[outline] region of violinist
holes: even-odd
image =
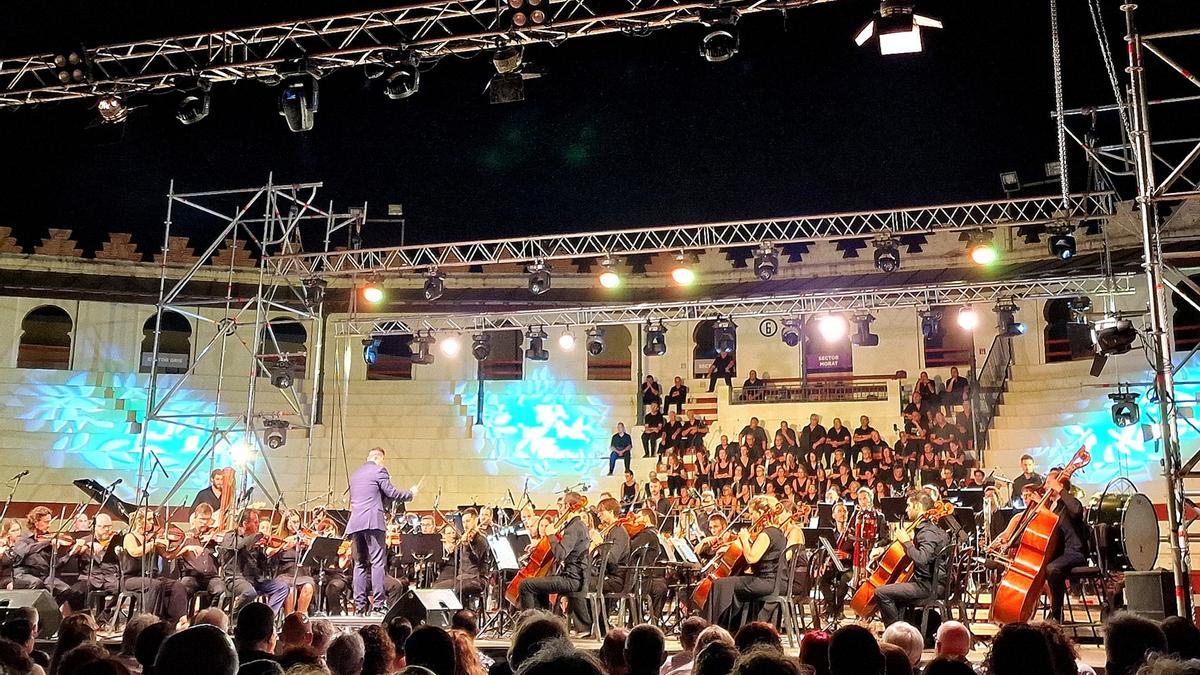
[[[486,539],[480,532],[481,527],[479,514],[473,507],[462,510],[462,519],[464,531],[460,537],[453,527],[448,528],[455,534],[450,541],[451,545],[446,557],[446,561],[432,587],[439,589],[454,589],[464,602],[471,597],[481,597],[484,590],[482,572],[489,551]]]
[[[22,536],[22,529],[18,520],[9,519],[0,524],[0,588],[10,588],[12,582],[15,546]]]
[[[772,519],[777,516],[777,501],[769,496],[760,495],[749,501],[748,514],[753,527],[738,531],[738,540],[742,548],[745,560],[750,566],[744,574],[716,579],[713,583],[711,593],[705,606],[708,620],[731,630],[738,628],[736,624],[742,605],[759,599],[775,591],[777,570],[786,546],[786,537]]]
[[[897,530],[896,540],[904,545],[905,551],[914,564],[914,571],[910,582],[883,585],[876,590],[875,599],[884,625],[890,625],[898,620],[905,608],[934,596],[940,592],[946,578],[949,555],[949,537],[947,532],[935,522],[924,520],[917,528],[911,539],[906,529]],[[934,501],[926,491],[912,493],[908,499],[906,514],[910,521],[917,521],[920,516],[934,507]],[[938,588],[932,587],[934,575],[941,580]]]
[[[134,513],[130,520],[130,525],[122,540],[121,550],[118,556],[122,576],[121,589],[126,592],[143,594],[145,598],[143,609],[150,613],[155,613],[155,608],[162,608],[159,617],[174,626],[186,614],[188,593],[186,586],[180,580],[166,576],[166,566],[159,553],[160,549],[168,545],[168,539],[160,533],[156,515],[153,511],[142,509]]]
[[[588,553],[590,536],[587,526],[577,513],[585,503],[584,499],[578,492],[568,491],[563,496],[563,504],[567,512],[573,514],[561,528],[552,522],[546,529],[551,551],[558,564],[557,574],[540,577],[532,577],[521,581],[518,590],[522,609],[546,609],[550,607],[549,598],[551,594],[573,594],[583,591],[585,578],[585,561]],[[586,632],[591,622],[583,603],[574,603],[573,613],[577,622],[578,630]]]
[[[50,578],[51,546],[57,546],[60,553],[59,560],[70,556],[74,541],[54,536],[51,530],[52,511],[44,506],[36,506],[26,516],[31,532],[17,541],[12,550],[14,562],[13,589],[49,589],[56,601],[63,605],[66,614],[84,609],[85,597],[56,576],[51,585]]]
[[[602,571],[604,576],[603,589],[606,594],[619,593],[624,587],[626,579],[623,567],[627,565],[631,548],[631,537],[625,526],[633,524],[637,516],[621,518],[617,515],[620,507],[616,499],[608,498],[600,501],[597,505],[597,515],[599,519],[603,545],[608,545],[606,561],[596,561],[593,571],[599,573],[598,565],[603,562],[605,567]]]
[[[260,516],[256,510],[248,509],[239,515],[236,528],[225,535],[220,544],[224,566],[232,572],[232,592],[235,596],[234,612],[247,602],[252,602],[260,595],[267,596],[267,603],[276,615],[281,611],[288,593],[287,585],[270,577],[267,572],[267,562],[263,549],[267,537],[260,530]]]
[[[807,595],[811,586],[810,576],[808,570],[808,555],[803,546],[804,542],[803,524],[807,522],[810,513],[806,507],[798,508],[796,504],[788,499],[781,499],[779,503],[782,512],[777,522],[785,537],[786,549],[798,545],[794,553],[802,558],[795,568],[793,577],[790,584],[793,595]],[[793,558],[786,558],[786,564],[791,564]]]
[[[1063,619],[1063,606],[1067,577],[1072,568],[1087,564],[1087,526],[1084,519],[1084,506],[1073,494],[1069,480],[1060,479],[1061,467],[1049,470],[1044,487],[1050,492],[1055,503],[1049,506],[1059,517],[1056,525],[1058,546],[1053,558],[1045,565],[1046,584],[1050,592],[1050,616],[1053,621],[1061,623]]]
[[[837,558],[844,568],[844,572],[838,572],[837,567],[831,563],[826,563],[820,574],[818,587],[825,601],[826,615],[833,621],[840,621],[844,615],[844,604],[853,570],[852,559],[855,548],[852,531],[848,522],[848,509],[842,501],[834,502],[832,513],[836,540],[832,543]]]
[[[290,614],[295,609],[307,615],[316,587],[311,568],[299,563],[311,541],[311,534],[301,533],[301,515],[293,510],[284,514],[277,532],[281,545],[267,549],[276,564],[275,580],[284,584],[290,589],[284,604],[284,614]]]
[[[87,561],[81,564],[82,573],[76,587],[77,592],[85,593],[94,590],[115,594],[121,591],[121,567],[116,557],[104,555],[108,552],[108,546],[114,535],[113,521],[108,514],[100,513],[95,516],[94,535],[90,534],[80,540],[83,545],[83,552],[81,556]]]
[[[189,530],[183,541],[177,559],[181,575],[180,580],[189,596],[201,589],[206,590],[214,603],[226,592],[226,584],[220,573],[215,553],[216,543],[216,535],[212,532],[214,510],[208,503],[201,503],[196,506],[189,518]]]

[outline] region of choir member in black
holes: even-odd
[[[767,384],[757,376],[757,370],[751,369],[746,380],[743,383],[743,400],[752,401],[759,401],[763,400],[763,391]]]
[[[934,446],[931,442],[925,442],[922,453],[919,457],[917,467],[920,484],[925,485],[932,484],[936,482],[940,476],[941,464],[941,460]]]
[[[840,418],[834,417],[832,426],[827,431],[826,435],[828,448],[832,451],[841,450],[845,456],[850,451],[851,437],[850,430],[842,425]]]
[[[1046,581],[1050,594],[1050,615],[1052,620],[1061,624],[1063,617],[1063,605],[1067,578],[1071,569],[1086,564],[1088,531],[1084,516],[1084,506],[1072,493],[1070,483],[1060,479],[1060,468],[1054,468],[1048,474],[1044,488],[1055,495],[1057,503],[1052,507],[1058,517],[1056,527],[1058,544],[1052,558],[1045,566]]]
[[[220,573],[215,552],[217,539],[213,530],[213,508],[207,504],[201,504],[196,506],[189,518],[189,530],[186,534],[179,554],[176,559],[178,563],[181,581],[189,596],[200,590],[207,591],[211,603],[215,603],[226,590],[226,584]]]
[[[947,466],[943,466],[940,471],[939,479],[936,483],[943,497],[951,490],[958,490],[959,484],[954,475],[953,469]]]
[[[812,413],[808,424],[803,427],[800,432],[799,445],[800,451],[806,455],[810,452],[816,452],[819,458],[823,459],[827,457],[831,450],[827,448],[826,430],[820,423],[820,416]]]
[[[590,537],[588,528],[577,512],[582,509],[583,497],[576,492],[568,491],[563,496],[562,502],[565,510],[573,514],[560,530],[552,523],[548,528],[546,535],[549,539],[551,550],[558,565],[556,573],[548,576],[524,579],[519,586],[520,602],[522,609],[548,609],[550,594],[571,595],[584,590],[586,557],[588,553]],[[574,603],[573,611],[578,631],[587,631],[590,625],[590,617],[585,603]]]
[[[462,511],[463,535],[458,535],[456,530],[451,529],[455,534],[450,540],[452,547],[447,553],[444,565],[432,587],[442,589],[454,589],[464,602],[482,596],[484,589],[482,574],[489,550],[486,539],[479,531],[479,514],[474,508],[468,508]]]
[[[199,504],[207,504],[214,512],[220,509],[222,485],[222,469],[214,469],[210,474],[210,485],[197,493],[193,501],[192,506],[193,511]]]
[[[708,369],[709,385],[708,393],[712,393],[715,389],[716,383],[718,379],[723,379],[727,387],[732,389],[732,376],[735,370],[735,358],[732,350],[726,351],[718,351],[716,356]]]
[[[784,444],[791,450],[792,454],[797,454],[796,449],[798,446],[798,439],[795,430],[791,428],[786,420],[780,421],[780,427],[776,433],[783,436]]]
[[[15,547],[23,534],[20,522],[14,519],[9,519],[0,524],[0,588],[9,588],[13,580],[13,566],[16,561],[14,555]]]
[[[774,592],[779,565],[784,563],[781,556],[786,547],[786,536],[772,519],[779,517],[775,510],[778,502],[773,497],[761,495],[750,500],[747,511],[750,522],[758,526],[753,533],[748,529],[739,530],[738,537],[745,560],[749,566],[744,574],[721,578],[714,581],[705,609],[707,619],[732,631],[737,629],[743,605],[761,598]]]
[[[236,528],[225,535],[221,543],[223,554],[223,563],[227,571],[232,573],[232,592],[235,597],[234,612],[246,603],[254,601],[259,595],[267,595],[267,603],[277,616],[281,610],[288,594],[287,585],[272,578],[267,572],[267,563],[263,549],[265,535],[260,532],[260,518],[256,510],[248,509],[240,515]]]
[[[682,409],[687,400],[688,392],[688,388],[683,382],[681,377],[675,376],[673,384],[667,393],[665,401],[666,408],[668,411],[673,404],[675,407],[675,411],[678,415],[683,413]]]
[[[985,471],[979,468],[972,470],[971,477],[963,487],[970,489],[984,489],[993,483],[988,482],[986,477],[987,475]]]
[[[853,560],[854,544],[853,535],[848,522],[848,510],[844,503],[838,502],[833,505],[834,540],[831,544],[844,571],[839,572],[836,565],[828,561],[822,567],[818,584],[821,594],[825,601],[825,615],[835,622],[843,618],[845,598],[853,571]]]
[[[702,418],[696,418],[694,411],[688,410],[685,415],[683,435],[685,448],[696,450],[704,449],[704,438],[708,431],[708,426],[706,421]]]
[[[887,584],[878,588],[876,592],[876,602],[884,625],[890,625],[900,619],[905,608],[931,597],[940,592],[947,575],[949,534],[934,522],[925,521],[916,528],[914,535],[910,538],[906,529],[899,529],[896,534],[896,540],[904,545],[905,551],[913,563],[914,571],[911,580],[905,583]],[[924,491],[912,494],[908,500],[906,514],[911,523],[934,506],[934,500]],[[932,586],[935,575],[940,580],[938,589]]]
[[[940,403],[936,382],[930,379],[926,371],[920,371],[919,378],[914,387],[914,392],[920,395],[920,399],[928,406],[928,412],[936,411],[939,407]]]
[[[960,375],[957,367],[951,367],[949,377],[945,383],[945,399],[944,403],[949,407],[966,405],[967,399],[969,395],[969,384],[968,380]]]
[[[123,537],[120,555],[120,568],[123,579],[121,583],[122,590],[129,593],[137,593],[143,600],[142,607],[144,611],[155,614],[174,626],[187,611],[188,591],[182,582],[168,575],[166,562],[159,553],[159,549],[167,543],[160,532],[155,512],[142,509],[134,513],[130,520],[129,529]]]
[[[626,471],[624,480],[621,486],[621,494],[620,501],[623,512],[628,512],[633,508],[636,501],[637,501],[638,487],[633,471]]]
[[[53,545],[57,544],[58,550],[55,563],[74,554],[74,546],[55,541],[51,529],[51,510],[44,506],[36,506],[26,516],[31,532],[20,538],[13,548],[14,569],[13,578],[13,589],[49,589],[56,600],[62,605],[66,613],[83,610],[85,598],[60,578],[55,577],[52,584],[49,579]]]
[[[760,426],[760,420],[756,417],[751,417],[748,425],[744,427],[739,433],[739,443],[743,446],[748,447],[750,452],[750,458],[756,460],[761,458],[768,445],[768,441],[766,430]]]
[[[283,541],[281,546],[270,549],[268,553],[275,564],[275,579],[285,584],[289,590],[284,606],[284,613],[289,614],[296,610],[307,615],[312,600],[315,594],[316,583],[311,570],[308,566],[300,564],[309,545],[308,539],[301,534],[301,518],[298,512],[287,512],[281,521],[277,535]]]
[[[663,433],[664,417],[660,411],[657,403],[652,403],[644,419],[644,426],[641,438],[644,458],[648,458],[657,454],[660,441]]]
[[[751,488],[754,495],[763,495],[767,493],[767,488],[769,481],[767,477],[766,468],[763,464],[755,465],[755,470],[754,477],[751,483]]]
[[[851,436],[852,446],[852,450],[858,450],[864,447],[870,447],[872,444],[872,433],[877,430],[870,426],[870,421],[868,416],[864,415],[860,417],[860,426],[854,429]]]
[[[668,495],[675,496],[680,496],[686,483],[685,470],[681,461],[674,450],[666,457],[667,477],[667,489]]]
[[[644,573],[642,581],[643,592],[651,598],[651,616],[659,616],[666,601],[669,588],[667,583],[665,570],[661,568],[664,555],[659,537],[659,525],[665,522],[660,519],[655,509],[643,508],[637,512],[637,525],[641,527],[641,531],[632,537],[630,544],[631,551],[636,552],[645,548],[645,553],[642,559],[643,564],[648,567]],[[663,531],[667,531],[667,524],[662,524]]]
[[[1024,486],[1028,484],[1034,484],[1039,486],[1043,483],[1044,478],[1036,472],[1036,468],[1033,457],[1028,454],[1023,454],[1020,460],[1020,464],[1022,469],[1022,473],[1014,479],[1011,488],[1014,501],[1016,496],[1021,494]]]
[[[678,450],[684,448],[684,433],[685,427],[684,422],[677,417],[676,413],[672,411],[668,413],[667,420],[663,425],[662,442],[659,448],[659,453],[662,454],[668,453],[672,448]]]
[[[653,404],[662,405],[662,389],[661,384],[657,382],[653,376],[647,375],[640,388],[642,404],[647,410]]]

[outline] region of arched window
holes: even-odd
[[[1176,297],[1173,298],[1175,309],[1172,320],[1175,349],[1179,351],[1191,351],[1200,341],[1200,311],[1184,300]],[[1191,280],[1200,282],[1200,276],[1193,276]]]
[[[411,344],[413,339],[413,335],[388,335],[377,338],[380,344],[375,348],[376,354],[376,363],[367,365],[367,380],[412,380],[412,353]]]
[[[159,372],[167,374],[181,374],[186,372],[190,364],[192,327],[187,318],[177,312],[167,310],[162,313],[161,330],[159,340]],[[153,364],[156,316],[150,316],[143,325],[139,372],[149,373]]]
[[[279,317],[270,320],[264,325],[261,340],[260,353],[264,362],[268,364],[286,359],[293,364],[296,378],[303,378],[306,370],[307,342],[307,330],[296,318]]]
[[[1072,310],[1072,305],[1081,306],[1080,299],[1070,298],[1058,298],[1047,301],[1043,307],[1043,315],[1046,325],[1043,334],[1045,357],[1048,363],[1090,358],[1093,356],[1090,331],[1086,316],[1076,315]],[[1090,306],[1090,299],[1086,298],[1081,299]]]
[[[69,370],[71,361],[71,332],[73,328],[73,321],[66,311],[56,306],[45,305],[28,312],[22,321],[17,360],[17,368],[56,369]]]
[[[593,355],[589,352],[587,358],[587,380],[629,381],[632,377],[632,358],[631,354],[632,336],[628,327],[623,325],[603,326],[605,348],[599,355]]]
[[[493,381],[506,380],[519,380],[523,379],[524,347],[524,338],[521,330],[498,330],[486,332],[490,336],[491,350],[488,358],[478,362],[480,379]]]
[[[936,306],[929,311],[939,317],[938,330],[931,335],[924,337],[924,358],[926,367],[938,367],[969,364],[971,356],[971,332],[961,328],[957,321],[960,306]],[[991,311],[984,307],[976,307],[975,311],[981,314],[981,321],[986,320],[982,313]]]

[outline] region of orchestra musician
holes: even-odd
[[[631,537],[624,524],[634,518],[620,519],[619,515],[620,505],[614,498],[609,497],[600,501],[597,505],[597,513],[603,545],[608,545],[606,563],[603,571],[593,567],[593,571],[604,574],[603,589],[606,594],[616,594],[624,588],[626,577],[623,567],[627,565],[631,548]]]
[[[853,544],[853,556],[852,561],[856,578],[862,579],[872,551],[875,547],[883,543],[887,530],[884,514],[875,507],[873,491],[866,487],[858,489],[856,507],[851,526],[851,540]]]
[[[431,587],[439,589],[454,589],[464,603],[471,597],[482,597],[484,589],[482,574],[489,550],[486,538],[481,534],[479,513],[473,508],[467,508],[462,512],[463,534],[459,535],[453,527],[448,527],[450,535],[444,563],[437,579]]]
[[[760,495],[750,500],[748,507],[748,516],[756,528],[739,530],[737,537],[749,567],[744,574],[715,579],[705,609],[709,621],[733,630],[743,604],[754,601],[774,592],[778,566],[786,546],[786,537],[773,519],[778,501],[772,496]]]
[[[1056,502],[1052,507],[1059,518],[1056,525],[1058,542],[1057,550],[1053,558],[1045,565],[1046,583],[1050,593],[1050,617],[1057,623],[1063,622],[1063,606],[1067,577],[1072,568],[1086,564],[1088,536],[1083,504],[1073,495],[1069,480],[1060,480],[1061,467],[1055,467],[1048,472],[1044,487],[1056,495]]]
[[[104,513],[98,513],[95,519],[94,534],[86,535],[80,542],[81,558],[86,559],[81,564],[82,573],[76,585],[76,591],[83,594],[93,590],[101,590],[115,594],[121,591],[121,566],[115,556],[105,555],[114,536],[114,529],[111,517]]]
[[[0,588],[10,588],[13,581],[13,567],[15,560],[14,552],[17,542],[21,539],[22,529],[18,520],[9,519],[0,524]]]
[[[285,513],[278,527],[277,535],[282,541],[281,546],[267,550],[276,565],[275,579],[288,587],[289,591],[284,604],[284,614],[290,614],[295,609],[307,615],[314,594],[316,585],[311,569],[300,562],[311,541],[311,535],[306,536],[301,530],[301,517],[298,512],[290,511]]]
[[[643,563],[647,568],[642,576],[643,591],[650,597],[652,616],[659,616],[666,601],[669,591],[665,569],[661,566],[664,555],[662,543],[659,537],[660,522],[656,509],[644,507],[637,512],[635,523],[642,530],[631,538],[630,547],[632,553],[644,549]]]
[[[1025,509],[1013,515],[1002,531],[994,537],[986,549],[988,553],[1006,551],[1019,539],[1017,532],[1023,519],[1027,516],[1036,504],[1041,494],[1041,485],[1037,483],[1026,483],[1022,486],[1020,497],[1025,505]]]
[[[840,621],[844,614],[844,605],[851,577],[853,573],[853,555],[856,547],[848,520],[848,509],[844,502],[834,502],[832,512],[835,534],[835,539],[832,543],[835,554],[844,568],[844,572],[838,572],[837,567],[828,561],[820,572],[818,586],[825,601],[826,615],[835,621]]]
[[[372,591],[370,611],[382,615],[386,610],[384,586],[387,560],[386,533],[386,511],[390,501],[411,501],[415,495],[415,487],[409,491],[401,490],[392,485],[388,471],[383,465],[385,450],[378,446],[369,451],[365,463],[351,475],[349,488],[351,513],[345,533],[353,543],[355,565],[353,575],[354,604],[357,612],[365,615],[368,611],[368,586]]]
[[[179,554],[176,558],[180,572],[180,580],[189,596],[202,589],[208,593],[211,601],[215,603],[226,591],[226,584],[220,572],[215,550],[218,537],[213,528],[214,510],[208,503],[200,503],[195,506],[189,518],[189,529],[182,543]]]
[[[208,505],[214,512],[219,510],[221,502],[223,485],[222,484],[222,474],[223,470],[218,468],[210,472],[210,485],[197,493],[191,506],[194,511],[199,505],[204,504]]]
[[[713,557],[723,550],[727,544],[736,539],[737,535],[732,530],[728,530],[728,516],[718,511],[709,515],[708,522],[710,535],[701,538],[695,548],[695,552],[699,558]]]
[[[223,552],[223,563],[232,574],[232,592],[235,596],[234,611],[246,603],[254,601],[259,595],[267,596],[267,603],[278,616],[288,594],[288,586],[270,577],[267,571],[267,562],[263,547],[267,537],[260,530],[260,516],[255,509],[247,509],[239,516],[235,529],[226,534],[222,540],[220,547]]]
[[[910,582],[883,585],[876,590],[875,599],[884,625],[890,625],[900,619],[904,608],[933,596],[941,590],[932,586],[935,573],[941,584],[945,583],[949,554],[949,534],[934,522],[924,521],[917,528],[911,539],[906,529],[897,530],[895,540],[903,544],[908,556],[915,566]],[[927,492],[917,492],[908,498],[906,514],[910,521],[915,521],[924,513],[934,507],[934,501]]]
[[[174,625],[187,613],[187,589],[179,580],[167,576],[165,562],[158,551],[169,543],[160,529],[154,512],[146,509],[138,509],[130,519],[130,525],[122,540],[122,545],[119,557],[120,571],[122,576],[121,587],[124,592],[144,594],[143,610],[154,614]],[[104,513],[97,516],[97,527]]]
[[[85,598],[64,581],[56,576],[51,584],[50,574],[51,546],[57,546],[60,552],[70,553],[74,541],[53,535],[51,531],[52,512],[46,506],[36,506],[25,516],[31,532],[17,541],[13,548],[12,556],[14,560],[13,589],[48,589],[60,604],[64,615],[83,609]]]
[[[1022,469],[1022,473],[1012,481],[1011,492],[1014,497],[1021,494],[1024,486],[1028,484],[1041,485],[1044,483],[1044,478],[1036,472],[1036,466],[1033,457],[1028,454],[1023,454],[1020,460],[1020,464]]]
[[[518,587],[521,609],[546,609],[550,607],[549,598],[551,594],[575,594],[583,591],[585,579],[585,562],[589,547],[590,538],[588,528],[578,513],[575,513],[560,530],[553,521],[545,528],[545,536],[549,537],[550,549],[559,566],[556,574],[540,577],[533,577],[523,580]],[[572,612],[575,618],[578,631],[586,631],[590,623],[590,616],[585,603],[573,603]],[[584,500],[578,492],[568,491],[563,495],[562,502],[565,509],[570,512],[578,512]]]

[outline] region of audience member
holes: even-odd
[[[658,675],[666,658],[665,637],[660,629],[652,625],[646,624],[640,624],[631,629],[626,639],[624,653],[629,675]]]
[[[1108,619],[1105,629],[1106,675],[1132,675],[1144,664],[1151,653],[1165,653],[1167,649],[1167,640],[1163,630],[1153,621],[1129,612],[1119,612]]]
[[[740,653],[745,653],[757,646],[767,646],[782,651],[782,642],[779,634],[775,627],[769,623],[760,621],[753,621],[745,624],[737,630],[734,640],[735,645]]]
[[[734,645],[719,641],[715,641],[706,645],[698,651],[693,666],[692,675],[728,675],[734,666],[739,655]]]
[[[154,661],[155,671],[165,675],[234,675],[238,669],[238,660],[233,644],[227,635],[215,626],[207,624],[194,626],[169,636],[162,642]]]
[[[686,618],[681,622],[679,630],[680,651],[668,657],[666,662],[660,671],[666,675],[677,671],[681,674],[690,673],[696,645],[696,641],[700,634],[709,625],[703,617],[693,615]]]
[[[1054,675],[1053,663],[1048,644],[1038,629],[1027,624],[1011,623],[1002,626],[993,638],[990,650],[985,663],[985,670],[991,675]]]
[[[523,662],[535,654],[543,642],[568,638],[566,625],[560,618],[541,610],[528,610],[520,615],[511,639],[506,661],[502,663],[498,663],[489,671],[489,675],[510,675],[518,670]]]
[[[65,653],[58,666],[58,672],[62,675],[78,675],[82,669],[92,663],[109,657],[109,650],[94,642],[87,642],[79,645]]]
[[[1095,669],[1080,660],[1076,646],[1060,625],[1051,621],[1042,621],[1031,624],[1040,631],[1047,642],[1050,652],[1056,675],[1095,675]]]
[[[486,670],[479,659],[471,636],[463,630],[453,629],[448,632],[453,644],[453,660],[454,666],[453,675],[486,675]]]
[[[916,668],[921,659],[924,646],[923,636],[918,628],[906,622],[899,621],[890,625],[884,630],[881,641],[885,643],[893,644],[904,650],[908,657],[911,665]]]
[[[548,643],[533,656],[524,662],[518,672],[521,675],[604,675],[605,672],[596,658],[590,654],[577,649],[565,640],[555,640]]]
[[[139,638],[144,629],[160,620],[155,615],[147,613],[138,613],[128,620],[122,633],[121,647],[117,657],[136,675],[143,672],[142,666],[136,659],[136,646]]]
[[[882,642],[879,646],[884,658],[885,670],[886,675],[913,675],[914,671],[914,666],[911,662],[908,654],[903,648],[891,643]]]
[[[800,645],[799,656],[799,662],[813,671],[813,675],[830,675],[829,664],[829,653],[830,635],[827,631],[812,630],[803,634]]]
[[[211,625],[216,627],[224,633],[228,633],[230,624],[229,617],[222,609],[215,607],[209,607],[201,610],[197,612],[192,622],[192,626],[201,625]]]
[[[883,675],[884,671],[883,655],[873,634],[865,627],[855,624],[848,624],[837,629],[831,636],[829,650],[829,663],[831,675]]]
[[[395,617],[386,625],[386,630],[393,643],[395,650],[395,657],[393,663],[393,669],[398,671],[404,668],[407,664],[405,648],[408,639],[411,635],[413,630],[411,623],[407,618],[401,617]]]
[[[364,656],[361,671],[362,675],[389,675],[392,671],[392,665],[395,655],[395,647],[383,627],[378,625],[368,625],[358,630],[364,645]],[[446,673],[437,673],[437,675],[451,675]],[[408,645],[412,646],[411,639]]]
[[[238,670],[238,675],[282,675],[283,671],[282,666],[276,660],[270,659],[258,659],[245,663],[241,663]]]
[[[733,636],[724,628],[718,625],[710,625],[703,630],[697,638],[693,652],[697,653],[707,645],[714,642],[719,642],[733,647],[735,644]]]
[[[282,669],[288,671],[297,666],[313,666],[324,669],[322,657],[310,646],[295,646],[278,654],[278,661]]]
[[[742,654],[736,661],[732,670],[732,675],[800,675],[800,670],[796,661],[790,657],[784,655],[781,650],[777,650],[767,645],[759,644],[747,652]]]
[[[6,638],[0,638],[0,671],[17,675],[30,675],[36,665],[20,645]]]
[[[35,628],[27,618],[18,618],[7,621],[0,625],[0,638],[10,641],[20,646],[25,655],[30,657],[32,665],[32,675],[45,675],[45,671],[37,663],[32,661],[32,654],[35,648],[36,640]]]
[[[956,658],[965,660],[970,651],[972,643],[972,637],[965,625],[959,621],[944,621],[937,630],[935,641],[936,657]]]
[[[475,641],[478,635],[478,624],[476,615],[474,611],[467,609],[460,609],[451,617],[451,628],[459,630],[466,634],[469,639],[473,650],[480,663],[485,670],[489,669],[494,664],[493,659],[485,654],[477,648]]]
[[[251,602],[242,606],[237,614],[237,621],[233,631],[233,640],[237,651],[240,664],[244,665],[257,660],[274,660],[274,646],[277,638],[274,629],[274,615],[267,603]]]
[[[1193,622],[1186,618],[1177,616],[1165,618],[1161,626],[1167,641],[1167,652],[1180,659],[1200,659],[1200,630]]]
[[[1181,660],[1170,657],[1164,654],[1154,654],[1148,658],[1146,664],[1137,670],[1137,675],[1200,675],[1200,661],[1192,660]]]
[[[608,675],[628,675],[629,669],[624,656],[625,642],[628,636],[628,629],[621,627],[613,627],[608,630],[603,639],[599,651],[599,658]]]
[[[454,642],[450,635],[442,628],[427,624],[415,628],[405,644],[406,665],[414,664],[427,667],[438,675],[455,675],[456,652]]]
[[[331,641],[326,653],[326,663],[333,675],[361,675],[365,656],[365,649],[364,642],[358,633],[343,633],[338,635]]]
[[[135,647],[135,658],[142,668],[142,672],[147,675],[151,675],[155,673],[154,665],[159,651],[164,641],[175,632],[174,626],[166,621],[157,621],[141,629]]]
[[[91,642],[95,640],[96,626],[93,618],[87,614],[74,614],[63,619],[59,627],[56,645],[47,671],[48,675],[58,675],[58,664],[67,652],[85,642]]]
[[[326,652],[335,632],[333,624],[328,619],[316,619],[311,622],[312,639],[311,646],[318,654],[324,657]]]
[[[922,675],[976,675],[974,670],[969,663],[962,659],[943,657],[937,657],[927,665],[923,671]]]
[[[278,634],[277,641],[273,651],[277,656],[293,648],[310,646],[313,638],[312,629],[306,614],[299,612],[294,612],[285,616]]]

